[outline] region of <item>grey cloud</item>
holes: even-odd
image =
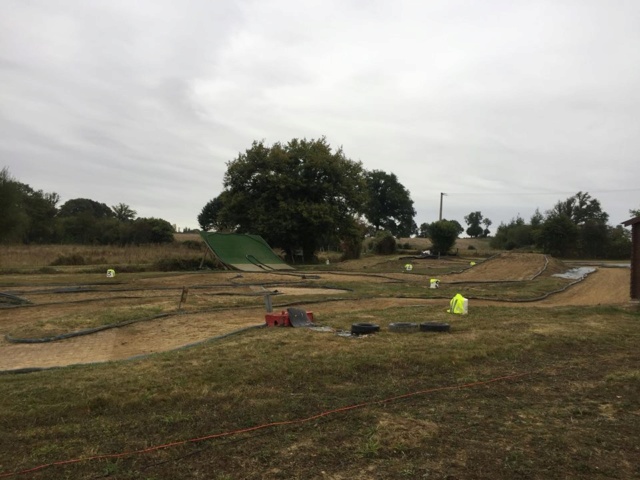
[[[59,192],[64,198],[87,197],[108,203],[128,202],[142,216],[159,216],[181,226],[196,226],[196,217],[205,202],[219,193],[226,164],[255,140],[286,141],[294,137],[318,138],[324,134],[334,147],[343,146],[347,156],[364,162],[365,168],[393,171],[414,196],[419,223],[437,218],[440,191],[452,192],[445,200],[445,216],[459,220],[470,211],[480,209],[498,225],[519,213],[527,219],[538,206],[542,211],[579,190],[591,192],[614,218],[622,220],[628,209],[640,207],[640,196],[633,179],[640,175],[637,110],[640,103],[640,64],[633,61],[640,46],[640,3],[619,1],[614,9],[605,0],[518,2],[494,0],[488,2],[338,1],[304,4],[287,0],[214,2],[207,1],[43,0],[6,0],[0,6],[0,153],[14,176],[36,188]]]

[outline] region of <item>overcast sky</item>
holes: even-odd
[[[260,139],[270,143],[325,136],[332,147],[342,147],[347,157],[362,162],[364,167],[396,174],[415,202],[417,224],[438,220],[440,192],[444,192],[443,217],[464,223],[463,216],[478,209],[497,226],[519,214],[527,221],[538,207],[542,212],[579,191],[586,191],[599,200],[615,225],[629,218],[628,209],[640,207],[640,1],[636,0],[447,0],[413,1],[318,0],[244,1],[173,0],[0,0],[0,168],[7,166],[14,178],[35,188],[61,195],[61,203],[73,198],[88,198],[111,205],[127,203],[142,216],[163,218],[180,227],[198,228],[196,217],[206,203],[221,192],[226,163]]]

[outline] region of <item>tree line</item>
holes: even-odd
[[[499,250],[534,250],[559,257],[568,258],[629,259],[631,251],[631,232],[620,225],[613,227],[607,224],[609,216],[602,209],[599,201],[586,192],[579,192],[563,201],[558,201],[555,206],[543,214],[537,209],[528,223],[519,215],[507,223],[501,223],[495,234],[490,240],[490,247]],[[464,230],[457,221],[442,220],[428,224],[424,223],[420,226],[418,236],[432,239],[435,252],[445,252],[452,248],[457,238]],[[471,237],[486,237],[491,220],[483,219],[481,212],[477,211],[464,217],[469,227],[465,232]],[[640,210],[629,210],[631,216],[640,216]],[[481,222],[486,228],[482,230]]]
[[[323,137],[315,140],[299,139],[269,145],[255,140],[249,148],[227,163],[220,193],[205,204],[197,217],[200,228],[206,231],[249,233],[261,235],[273,247],[281,248],[291,256],[302,250],[305,260],[311,260],[319,249],[341,250],[344,258],[359,258],[365,237],[374,237],[384,240],[380,245],[387,245],[389,237],[408,237],[414,235],[431,239],[434,253],[447,254],[465,229],[455,220],[442,220],[417,226],[414,219],[416,213],[410,193],[399,181],[395,174],[377,170],[366,170],[361,163],[347,158],[342,149],[333,149]],[[14,179],[6,167],[0,171],[0,243],[142,244],[172,242],[174,229],[167,221],[155,218],[136,218],[137,213],[124,203],[111,206],[84,198],[72,199],[58,207],[59,195],[36,190]],[[542,214],[537,209],[529,223],[518,217],[500,225],[491,240],[491,247],[502,250],[531,249],[561,257],[628,258],[630,254],[630,232],[621,226],[611,227],[599,202],[587,193],[579,192]],[[473,211],[464,217],[469,237],[488,237],[492,222],[479,211]],[[640,214],[640,210],[629,210],[634,217]]]
[[[393,174],[377,170],[367,171],[362,165],[347,158],[341,149],[333,150],[324,137],[318,140],[294,139],[285,144],[266,145],[264,141],[254,141],[251,147],[227,163],[221,192],[204,206],[198,216],[199,228],[223,232],[254,233],[263,236],[270,245],[281,248],[292,255],[294,250],[302,250],[306,259],[311,259],[317,250],[324,247],[339,247],[345,258],[359,257],[365,236],[380,237],[382,231],[397,237],[419,236],[431,238],[434,252],[446,254],[465,230],[456,220],[442,220],[417,227],[414,221],[415,212],[409,192]],[[542,215],[538,211],[529,225],[520,218],[499,226],[490,244],[497,249],[528,248],[563,257],[628,258],[630,254],[630,233],[625,228],[607,226],[608,216],[588,193],[579,192]],[[469,237],[488,237],[492,221],[474,210],[464,217]]]
[[[490,243],[493,248],[509,250],[530,247],[534,247],[544,252],[558,257],[571,258],[622,259],[631,257],[631,232],[620,225],[612,226],[608,225],[609,215],[602,210],[600,203],[587,192],[579,192],[565,200],[559,201],[549,210],[543,214],[536,210],[528,223],[518,215],[508,223],[500,225]],[[638,216],[640,210],[629,210],[630,216]]]
[[[124,203],[111,206],[90,199],[80,198],[72,199],[57,207],[61,197],[56,193],[47,193],[20,182],[11,176],[9,170],[5,167],[0,172],[0,243],[51,244],[59,243],[74,244],[116,244],[120,245],[135,244],[163,243],[172,242],[174,230],[171,224],[165,220],[156,218],[136,218],[137,212]]]

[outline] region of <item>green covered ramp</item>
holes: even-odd
[[[200,232],[201,237],[214,255],[227,267],[248,272],[261,272],[275,270],[294,270],[287,264],[277,255],[271,249],[265,240],[259,235],[238,234],[234,233]]]

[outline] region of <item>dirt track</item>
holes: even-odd
[[[29,368],[62,366],[124,359],[139,355],[165,351],[204,340],[249,326],[263,323],[264,308],[260,307],[235,309],[232,314],[216,315],[209,313],[178,315],[147,322],[142,322],[93,334],[50,343],[30,344],[14,344],[6,341],[3,336],[19,325],[52,314],[56,307],[52,305],[50,309],[20,309],[28,314],[17,315],[13,309],[0,310],[0,371]],[[577,306],[605,304],[620,305],[629,303],[629,270],[620,268],[601,268],[582,282],[562,293],[556,294],[540,302],[507,304],[515,306],[532,307]],[[471,281],[475,279],[490,280],[510,280],[527,279],[537,274],[544,265],[544,256],[500,257],[460,274],[447,276],[452,279]],[[387,298],[362,300],[361,307],[368,309],[380,309],[405,305],[427,305],[442,304],[445,308],[447,301]],[[323,304],[322,309],[328,312],[352,312],[360,307],[356,301],[347,301]],[[336,290],[303,289],[293,286],[278,287],[281,293],[291,297],[307,294],[336,293]],[[349,276],[323,273],[321,278],[325,281],[351,279],[360,281],[364,278],[374,281],[386,281],[380,277]],[[234,278],[239,282],[254,282],[258,279],[244,273],[242,277],[229,274],[227,279]],[[179,276],[167,280],[166,284],[182,285],[188,280]],[[475,305],[491,305],[499,302],[476,301]],[[189,282],[196,282],[198,276],[188,276]],[[141,286],[152,281],[146,280],[137,283]],[[297,277],[289,277],[293,282]]]
[[[618,268],[600,268],[581,282],[571,287],[566,291],[560,294],[552,296],[542,301],[537,303],[537,305],[549,306],[570,306],[624,304],[629,303],[630,299],[630,273],[628,269]]]

